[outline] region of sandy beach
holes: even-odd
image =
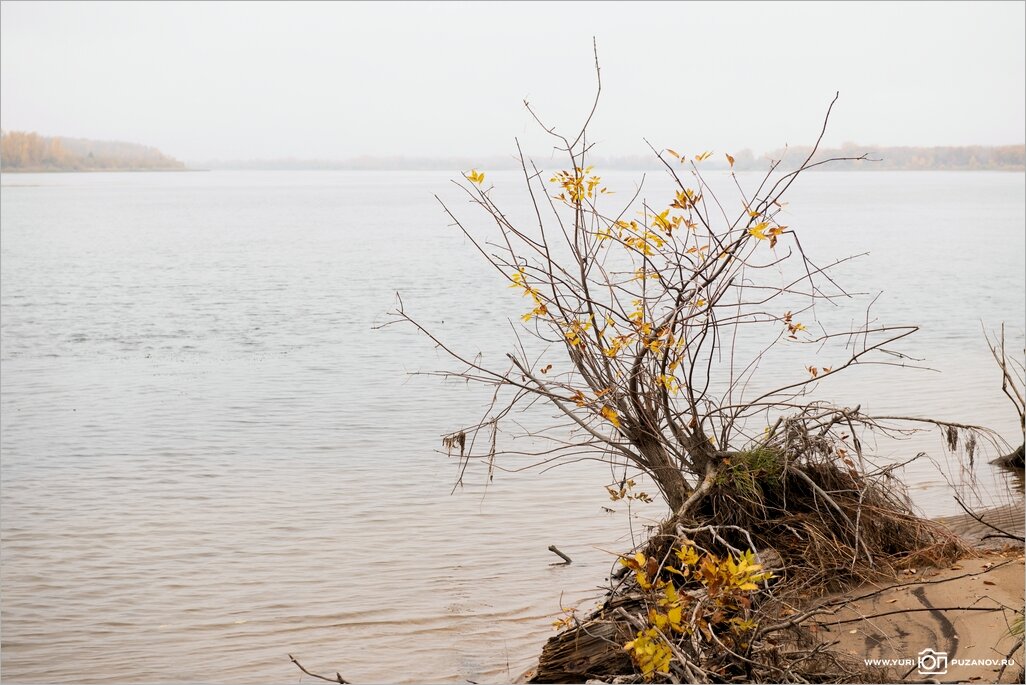
[[[857,657],[864,656],[867,664],[888,667],[894,680],[957,682],[1019,682],[1024,653],[1020,637],[1011,635],[1011,624],[1023,607],[1024,568],[1022,548],[982,553],[978,558],[967,558],[945,569],[910,569],[905,580],[878,588],[864,587],[836,598],[845,602],[832,616],[820,618],[815,625],[821,636],[838,640],[841,648]],[[1015,662],[1002,671],[1000,661],[1013,658]]]

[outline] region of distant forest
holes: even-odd
[[[823,165],[822,170],[985,170],[1018,171],[1026,170],[1026,145],[988,146],[900,147],[886,147],[846,143],[841,148],[824,149],[818,152],[811,162],[840,158],[856,158],[866,154],[867,160],[838,161]],[[782,160],[782,169],[796,166],[806,159],[812,151],[811,146],[796,146],[774,150],[755,159],[747,149],[735,157],[735,168],[750,170],[765,169],[771,160]]]
[[[0,132],[0,169],[5,172],[160,170],[184,170],[186,165],[154,148],[132,143],[43,136],[33,132]],[[815,167],[819,170],[977,170],[1026,171],[1026,145],[938,147],[887,147],[847,143],[838,148],[820,150],[813,161],[835,158],[854,158],[865,154],[868,159],[842,161]],[[292,159],[208,161],[189,166],[206,169],[299,170],[335,169],[340,170],[455,170],[475,168],[495,170],[518,168],[518,162],[511,156],[430,158],[366,156],[345,160],[314,160]],[[781,161],[780,169],[795,168],[811,153],[810,146],[795,146],[773,150],[758,156],[750,150],[731,152],[734,171],[766,171],[774,161]],[[592,156],[589,162],[599,168],[639,170],[659,169],[661,165],[653,154],[615,157]],[[730,168],[726,155],[721,150],[700,163],[703,169],[721,170]],[[563,160],[556,155],[545,154],[534,158],[541,165],[560,164]],[[678,163],[668,155],[664,155],[671,163]]]
[[[0,168],[4,172],[89,171],[182,170],[186,168],[182,162],[163,154],[155,148],[126,142],[96,141],[84,139],[40,136],[36,133],[12,131],[0,133]]]
[[[1026,171],[1026,145],[939,147],[886,147],[848,143],[839,148],[824,149],[817,153],[814,161],[836,158],[867,156],[865,161],[842,161],[820,166],[815,170],[979,170]],[[433,170],[449,171],[475,168],[487,170],[517,169],[519,163],[511,156],[424,158],[412,157],[378,157],[365,156],[346,160],[286,159],[240,160],[218,160],[199,162],[192,166],[209,169],[262,170]],[[773,161],[781,160],[780,170],[797,167],[811,152],[811,146],[796,146],[774,150],[757,156],[750,149],[731,153],[736,171],[767,171]],[[589,163],[604,169],[653,170],[661,168],[659,160],[649,154],[617,157],[590,156]],[[702,169],[723,170],[730,168],[724,153],[718,152],[701,163]],[[535,162],[543,166],[563,163],[558,155],[534,155]],[[672,163],[677,164],[674,159],[664,155]]]

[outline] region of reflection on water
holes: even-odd
[[[466,350],[497,354],[520,306],[440,213],[431,193],[447,191],[446,174],[327,172],[210,174],[114,174],[5,177],[2,198],[2,676],[9,682],[282,682],[299,676],[285,655],[292,652],[311,670],[340,671],[352,681],[497,681],[516,675],[536,655],[560,606],[594,598],[614,559],[660,512],[658,505],[612,506],[600,486],[612,477],[602,465],[583,463],[548,472],[499,473],[490,484],[476,465],[453,497],[456,464],[437,452],[439,436],[479,415],[482,396],[473,389],[407,373],[449,368],[448,360],[410,329],[377,329],[400,290],[409,311]],[[929,415],[989,425],[1013,437],[1017,426],[981,337],[979,324],[1005,322],[1022,345],[1024,220],[1023,174],[882,173],[806,175],[787,209],[807,248],[826,259],[871,250],[841,274],[846,281],[886,295],[872,309],[882,320],[918,323],[924,329],[903,349],[940,373],[863,367],[820,393],[875,413]],[[881,458],[930,453],[907,469],[916,503],[931,515],[957,512],[935,463],[959,475],[938,434],[928,433],[872,445]],[[985,496],[1004,497],[1006,477],[977,459],[973,474]],[[571,566],[552,566],[551,543],[575,558]],[[494,173],[500,196],[517,183],[515,174]],[[630,189],[634,174],[607,174],[611,187]],[[669,197],[669,185],[658,179],[644,191],[653,198]],[[847,317],[864,317],[863,299]]]

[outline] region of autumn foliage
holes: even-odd
[[[0,137],[0,164],[5,172],[18,171],[176,170],[185,168],[182,163],[163,154],[156,149],[135,144],[40,136],[36,133],[12,131],[3,133]]]

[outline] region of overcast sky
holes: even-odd
[[[518,135],[533,152],[549,148],[521,104],[526,97],[550,123],[570,129],[580,125],[595,91],[591,37],[598,39],[603,82],[602,101],[592,129],[601,155],[646,154],[642,138],[683,152],[755,150],[812,142],[834,90],[842,92],[826,141],[831,144],[945,145],[1022,143],[1026,137],[1026,52],[1024,3],[600,3],[535,4],[389,3],[76,3],[3,2],[0,28],[0,125],[7,130],[34,130],[44,134],[142,142],[184,160],[288,157],[334,159],[363,155],[460,156],[507,154]]]

